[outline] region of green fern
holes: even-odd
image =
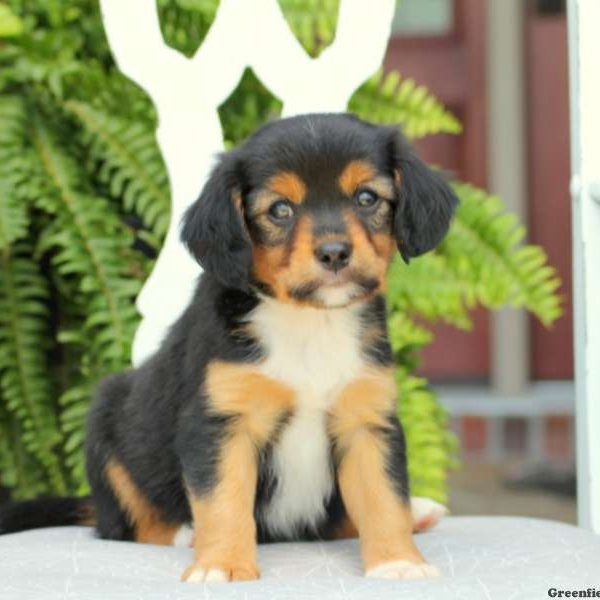
[[[33,200],[38,207],[53,217],[40,234],[38,252],[52,251],[52,260],[60,276],[78,278],[78,290],[88,298],[88,317],[85,323],[86,333],[91,334],[105,360],[120,365],[128,361],[132,335],[137,323],[137,315],[132,302],[141,287],[139,281],[132,277],[122,259],[127,256],[132,242],[131,234],[118,219],[105,201],[86,192],[82,183],[77,180],[79,171],[73,160],[64,153],[52,133],[42,121],[33,120],[32,141],[39,160],[39,176],[44,178],[40,183],[38,197]]]
[[[525,228],[520,225],[516,216],[506,212],[502,203],[499,199],[469,185],[457,184],[455,188],[461,200],[450,234],[446,239],[439,252],[447,258],[450,267],[456,274],[472,284],[474,296],[481,304],[495,309],[507,304],[517,307],[524,307],[534,314],[546,325],[550,325],[562,314],[561,301],[556,292],[560,285],[555,269],[547,265],[547,257],[541,246],[521,245],[525,235]]]
[[[491,309],[503,306],[525,307],[548,326],[561,315],[561,303],[556,291],[561,284],[555,270],[547,265],[546,255],[539,246],[521,245],[524,233],[515,216],[506,212],[498,199],[468,185],[456,184],[455,188],[461,201],[448,236],[437,250],[414,261],[408,267],[398,259],[393,265],[390,277],[389,296],[392,307],[398,311],[418,314],[432,321],[441,320],[465,329],[471,328],[469,313],[478,303]]]
[[[398,414],[406,433],[409,474],[412,495],[431,498],[443,504],[447,504],[446,480],[448,471],[457,466],[456,456],[458,447],[456,438],[447,428],[448,415],[424,380],[413,376],[404,368],[398,368],[396,374],[396,379],[398,390]]]
[[[167,44],[180,51],[189,57],[195,53],[213,20],[218,8],[218,0],[157,0],[163,36]]]
[[[400,74],[394,71],[386,75],[383,71],[379,71],[354,93],[349,103],[349,109],[363,118],[377,123],[401,125],[405,134],[411,138],[419,138],[436,133],[444,133],[455,134],[460,133],[462,129],[460,122],[437,101],[424,86],[419,86],[411,79],[402,80]]]
[[[68,111],[74,114],[85,130],[84,141],[98,170],[98,180],[107,185],[112,196],[122,201],[124,210],[141,216],[144,222],[159,239],[163,238],[168,228],[170,209],[170,199],[167,176],[155,139],[154,130],[141,123],[133,123],[94,109],[90,106],[81,102],[70,101],[65,104]]]
[[[18,499],[36,496],[47,492],[49,487],[43,468],[33,455],[28,452],[23,444],[23,431],[21,423],[17,417],[4,409],[6,402],[0,392],[0,486],[12,490],[13,498]]]
[[[48,483],[53,492],[63,493],[67,490],[58,452],[62,443],[62,436],[57,423],[51,378],[49,374],[46,355],[49,346],[48,331],[48,291],[46,282],[40,273],[37,265],[31,258],[31,249],[21,243],[10,250],[5,249],[0,254],[0,385],[6,409],[18,418],[22,429],[22,442],[27,449],[41,464],[48,478]]]
[[[339,0],[279,0],[280,6],[290,28],[300,43],[310,56],[315,57],[334,40],[339,6]]]
[[[15,189],[18,179],[18,158],[24,148],[24,136],[26,116],[22,101],[16,97],[0,97],[0,250],[5,248],[14,241],[21,239],[26,235],[29,221],[27,207],[20,199]]]

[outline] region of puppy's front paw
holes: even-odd
[[[182,581],[191,583],[196,582],[218,582],[241,581],[246,581],[258,579],[260,575],[258,568],[253,564],[220,564],[206,565],[199,563],[194,563],[183,572]]]
[[[440,576],[440,571],[435,567],[424,562],[418,563],[406,560],[396,560],[382,563],[367,570],[365,574],[368,577],[388,579],[417,579]]]

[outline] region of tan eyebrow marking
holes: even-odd
[[[377,174],[375,169],[369,162],[362,160],[353,160],[347,164],[339,177],[339,184],[344,193],[348,195],[352,195],[360,185],[375,178]]]
[[[295,173],[291,171],[281,171],[270,178],[266,186],[276,194],[290,200],[292,202],[298,204],[304,200],[307,191],[306,186],[302,179]]]
[[[391,179],[384,175],[378,175],[373,179],[362,183],[367,187],[371,189],[377,193],[380,197],[388,200],[392,200],[395,195],[395,190],[394,185]]]

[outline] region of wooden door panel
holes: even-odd
[[[465,124],[464,132],[461,136],[440,135],[428,137],[416,143],[419,153],[427,161],[440,166],[462,179],[483,187],[486,180],[485,133],[484,6],[483,0],[455,0],[454,7],[455,20],[453,29],[448,34],[432,37],[398,37],[390,41],[385,62],[385,68],[398,70],[404,78],[411,78],[430,89]],[[487,377],[489,370],[489,319],[486,311],[480,310],[475,313],[473,331],[468,333],[446,326],[435,326],[436,341],[424,352],[421,373],[433,379],[482,379]]]
[[[528,17],[527,30],[528,112],[528,126],[530,178],[530,236],[532,241],[546,248],[551,263],[557,268],[563,283],[560,292],[564,299],[565,315],[548,330],[538,322],[532,319],[532,376],[536,379],[569,379],[573,377],[573,356],[571,218],[569,186],[570,166],[567,30],[566,15],[543,16],[531,9]]]

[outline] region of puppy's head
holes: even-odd
[[[369,124],[349,115],[308,115],[277,121],[265,126],[238,148],[222,156],[198,200],[188,211],[184,220],[182,238],[199,263],[226,286],[242,289],[254,287],[281,300],[325,307],[343,306],[369,297],[384,288],[386,272],[396,245],[405,261],[435,247],[446,234],[457,199],[445,178],[418,159],[397,129]]]

